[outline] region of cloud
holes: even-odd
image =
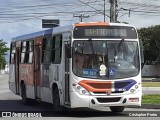
[[[18,10],[18,8],[14,6],[26,6],[33,5],[52,4],[60,3],[62,4],[66,3],[71,4],[71,6],[61,7],[54,6],[49,8],[42,7],[44,8],[40,10],[38,6],[37,9],[31,10],[31,9],[28,11],[23,9],[19,12],[17,13],[23,13],[24,16],[27,16],[29,12],[31,13],[35,13],[39,12],[46,13],[52,12],[54,13],[49,16],[38,17],[33,20],[25,20],[20,22],[6,23],[1,23],[0,26],[0,39],[3,39],[8,42],[14,37],[17,36],[34,32],[42,30],[41,25],[42,27],[41,19],[60,19],[61,26],[62,25],[70,24],[72,23],[79,22],[79,18],[73,18],[73,14],[72,13],[68,14],[61,14],[64,12],[71,11],[69,12],[80,11],[82,12],[77,12],[77,14],[82,14],[83,12],[82,11],[90,11],[94,10],[90,7],[81,3],[80,6],[77,1],[79,0],[1,0],[1,1],[0,8],[4,7],[6,11],[7,10]],[[160,24],[159,17],[139,15],[134,15],[131,11],[131,17],[128,17],[128,11],[122,11],[126,13],[126,15],[117,19],[122,22],[127,22],[133,25],[138,28],[152,26],[150,25],[155,25]],[[121,7],[126,7],[124,8],[128,9],[136,7],[134,6],[125,5],[124,2],[131,2],[136,4],[140,4],[140,3],[157,5],[160,4],[160,1],[152,2],[154,1],[146,0],[136,0],[138,1],[132,0],[121,0],[119,5],[119,9]],[[85,15],[90,15],[90,18],[84,19],[85,22],[103,21],[103,15],[101,14],[86,12]],[[92,3],[93,7],[99,10],[103,10],[103,6],[100,5],[100,8],[96,6],[96,3]],[[18,18],[23,16],[21,16],[16,16],[16,18],[10,19],[11,21],[16,20],[21,18]],[[109,4],[110,3],[106,4],[106,9],[109,10]],[[55,14],[55,12],[63,12],[60,14]],[[123,14],[121,10],[119,14],[119,16]],[[108,17],[106,17],[106,21],[110,21]],[[109,15],[109,11],[105,14]],[[4,11],[4,8],[0,12]],[[11,16],[6,16],[13,18]],[[92,2],[90,1],[88,0],[88,2]],[[82,1],[86,2],[85,0]],[[78,7],[77,4],[79,5]]]
[[[137,28],[148,27],[154,25],[159,25],[160,23],[159,19],[158,21],[158,15],[157,17],[153,17],[143,16],[131,15],[130,17],[126,16],[128,17],[124,17],[120,19],[119,20],[123,22],[128,22],[128,23],[133,25]]]
[[[24,21],[12,24],[11,23],[0,25],[0,37],[1,37],[0,39],[2,39],[9,44],[6,45],[9,47],[11,45],[9,45],[12,38],[18,36],[34,32],[40,31],[42,30],[41,25],[41,20],[36,21],[32,20],[30,21]]]

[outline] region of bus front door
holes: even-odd
[[[70,101],[69,88],[69,77],[70,79],[69,74],[69,58],[70,58],[67,52],[68,52],[68,48],[69,44],[68,42],[65,46],[65,103],[66,105],[70,105]]]

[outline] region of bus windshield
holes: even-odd
[[[78,76],[81,77],[95,78],[104,79],[110,79],[108,78],[115,79],[124,78],[136,76],[139,73],[140,67],[139,55],[138,42],[134,41],[126,41],[122,39],[121,41],[116,41],[96,40],[82,40],[74,41],[73,44],[73,59],[72,63],[73,67],[73,73]]]

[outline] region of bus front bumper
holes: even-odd
[[[115,96],[111,95],[101,96],[99,95],[95,96],[85,95],[81,95],[76,92],[71,92],[70,96],[71,100],[71,108],[88,107],[88,108],[101,107],[119,106],[141,106],[141,94],[139,93],[124,95],[113,95]]]

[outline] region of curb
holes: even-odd
[[[154,109],[160,109],[160,104],[142,104],[141,108]]]
[[[160,87],[142,87],[142,90],[145,91],[160,91]]]
[[[142,78],[142,82],[160,82],[160,78]]]
[[[142,104],[142,105],[138,107],[136,106],[129,106],[126,108],[139,108],[142,109],[140,108],[151,109],[160,109],[160,104]]]

